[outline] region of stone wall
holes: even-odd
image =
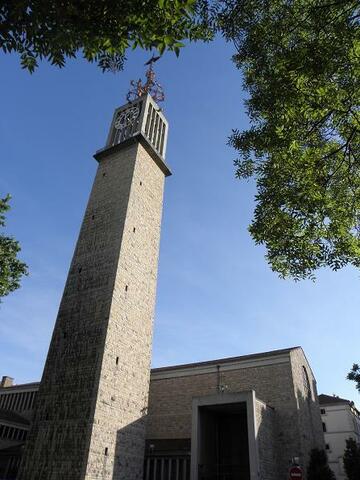
[[[317,391],[316,381],[312,371],[302,349],[296,349],[291,352],[291,362],[293,379],[294,393],[296,399],[298,411],[297,421],[300,441],[299,455],[301,467],[306,471],[309,459],[309,454],[312,448],[318,448],[323,449],[325,448],[321,417]]]
[[[214,364],[213,373],[207,373],[197,374],[195,369],[186,376],[174,376],[170,378],[163,378],[162,372],[153,371],[150,384],[149,415],[147,422],[147,438],[189,438],[191,434],[191,419],[192,397],[214,394],[218,393],[218,375]],[[224,385],[227,393],[255,390],[257,396],[275,408],[287,406],[293,411],[296,404],[293,392],[290,360],[288,354],[280,363],[248,368],[237,368],[233,370],[222,369],[220,363],[220,383]],[[289,425],[291,425],[291,419],[289,419]]]
[[[141,479],[144,455],[145,427],[145,416],[147,412],[152,340],[153,318],[155,304],[157,271],[164,179],[164,175],[140,143],[139,143],[128,206],[127,215],[117,269],[109,323],[105,344],[105,348],[95,413],[86,478],[127,480]],[[107,447],[107,456],[103,453]]]
[[[19,476],[20,480],[140,479],[142,474],[144,443],[144,419],[147,403],[154,308],[164,179],[164,174],[141,144],[137,142],[104,155],[100,162],[69,272],[38,395],[33,426],[28,440],[23,463]]]
[[[278,480],[277,458],[274,440],[275,440],[275,413],[274,409],[268,406],[263,402],[256,398],[255,410],[256,420],[256,431],[258,450],[260,476],[261,480]]]
[[[205,368],[201,365],[165,369],[153,370],[150,386],[149,411],[147,422],[147,438],[155,439],[168,438],[191,438],[191,410],[193,397],[217,394],[219,384],[229,393],[234,393],[252,390],[256,391],[256,396],[273,409],[273,428],[273,452],[270,456],[277,459],[278,471],[278,480],[286,480],[291,459],[296,456],[301,457],[305,467],[308,453],[312,445],[322,446],[319,429],[320,413],[316,410],[317,400],[316,390],[313,390],[313,401],[310,406],[311,416],[307,414],[303,404],[299,403],[298,391],[301,381],[299,377],[304,364],[314,383],[311,371],[301,348],[296,348],[280,355],[276,352],[260,361],[248,362],[235,362],[231,365],[225,360],[219,360],[219,362]],[[313,427],[304,422],[304,418],[311,418]],[[308,441],[304,441],[304,435],[308,436]],[[265,418],[266,422],[271,421]]]

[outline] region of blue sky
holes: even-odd
[[[231,62],[232,47],[219,39],[210,45],[194,44],[184,48],[179,59],[168,53],[156,66],[157,74],[166,91],[165,114],[170,124],[167,160],[174,173],[166,181],[153,356],[154,367],[252,353],[299,345],[303,347],[317,378],[319,392],[340,395],[360,403],[355,386],[344,378],[354,361],[359,362],[359,272],[351,268],[335,273],[325,270],[319,273],[317,282],[281,280],[269,268],[264,258],[264,249],[255,245],[247,231],[254,207],[254,184],[235,180],[233,162],[237,154],[226,144],[232,128],[246,128],[248,122],[244,108],[240,74]],[[22,243],[22,258],[30,265],[30,276],[23,281],[21,289],[5,298],[0,307],[0,375],[11,375],[19,383],[40,379],[66,275],[96,168],[92,154],[104,145],[114,108],[124,103],[130,79],[143,76],[149,53],[130,52],[124,71],[118,74],[102,74],[98,68],[81,60],[71,61],[62,71],[44,64],[32,76],[20,69],[17,57],[1,55],[0,132],[1,158],[0,195],[13,194],[12,209],[8,216],[6,229]]]

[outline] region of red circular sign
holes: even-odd
[[[297,466],[294,466],[290,468],[289,474],[289,478],[292,480],[302,480],[303,477],[301,468]]]

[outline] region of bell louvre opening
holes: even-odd
[[[107,145],[107,147],[111,147],[126,141],[140,134],[144,137],[154,150],[161,158],[165,157],[168,124],[161,110],[150,96],[146,95],[117,109],[114,114]]]

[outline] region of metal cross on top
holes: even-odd
[[[161,57],[153,57],[144,65],[149,65],[149,67],[145,74],[146,78],[146,82],[143,84],[141,79],[136,80],[138,81],[132,80],[130,83],[131,87],[126,97],[127,101],[130,102],[144,95],[149,94],[153,98],[155,102],[159,102],[164,101],[165,97],[164,93],[163,88],[155,79],[155,73],[153,67],[153,63],[157,61]]]

